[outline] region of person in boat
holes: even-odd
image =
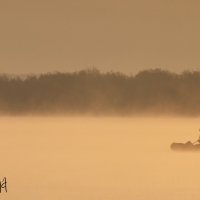
[[[200,145],[200,134],[199,137],[197,141],[195,142],[198,142]]]

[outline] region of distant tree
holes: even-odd
[[[188,115],[200,115],[200,71],[186,71],[181,74],[177,74],[165,71],[159,69],[142,71],[134,76],[130,76],[117,72],[112,72],[102,73],[98,70],[94,68],[93,69],[83,70],[70,73],[63,73],[57,72],[38,75],[29,75],[25,77],[4,75],[0,75],[0,114],[61,114],[114,114],[121,115],[144,114],[165,114]]]

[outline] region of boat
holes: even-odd
[[[192,143],[193,142],[189,141],[185,143],[172,143],[171,145],[171,149],[177,151],[200,151],[200,136],[199,136],[198,140]]]
[[[175,151],[200,151],[200,144],[195,144],[189,141],[185,143],[172,143],[171,145],[171,149]]]

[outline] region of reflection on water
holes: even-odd
[[[4,199],[27,200],[44,199],[53,200],[57,199],[62,200],[92,200],[96,199],[101,200],[131,200],[135,199],[140,200],[153,199],[166,200],[189,199],[199,199],[199,192],[200,178],[199,174],[200,164],[200,153],[177,153],[170,150],[170,144],[175,141],[182,142],[189,140],[194,140],[197,138],[200,125],[198,118],[191,119],[181,118],[88,118],[58,118],[38,118],[25,117],[17,118],[0,118],[1,152],[0,178],[6,176],[8,183],[8,193],[0,194]]]

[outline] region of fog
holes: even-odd
[[[7,176],[8,186],[8,193],[1,193],[2,198],[9,200],[13,199],[20,200],[27,200],[44,199],[53,200],[57,199],[64,200],[68,199],[73,200],[89,200],[98,199],[121,200],[133,200],[131,199],[144,200],[148,199],[175,200],[179,199],[188,200],[195,200],[199,199],[199,186],[200,182],[199,175],[200,161],[198,152],[193,152],[177,153],[170,150],[170,144],[175,141],[179,142],[194,141],[198,138],[199,118],[182,118],[122,117],[13,117],[0,117],[1,153],[0,177]]]
[[[200,116],[200,94],[199,90],[200,86],[200,71],[188,72],[184,72],[181,74],[177,74],[165,71],[159,69],[142,71],[132,77],[118,72],[112,72],[102,73],[95,69],[91,69],[70,73],[49,73],[38,75],[17,76],[5,75],[0,75],[0,115],[70,115],[116,115],[120,116],[133,115],[166,115],[189,116]]]

